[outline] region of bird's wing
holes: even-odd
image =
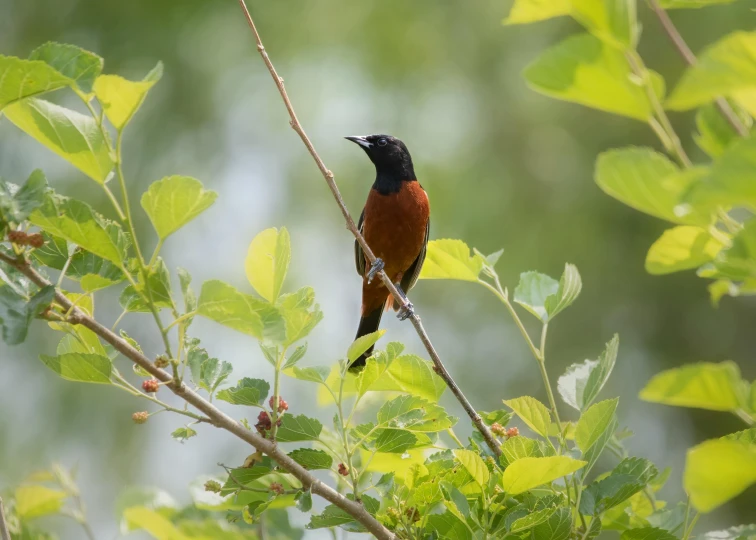
[[[400,284],[405,295],[414,286],[419,276],[426,256],[428,240],[429,240],[430,220],[426,226],[425,238],[420,252],[412,264],[404,274]]]
[[[358,273],[361,277],[365,276],[366,269],[366,265],[365,256],[362,248],[356,238],[354,244],[355,258],[356,268]],[[363,226],[365,210],[363,209],[358,222],[358,228],[360,233],[364,235]]]

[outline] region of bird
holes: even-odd
[[[404,320],[413,314],[413,307],[406,295],[418,279],[426,254],[429,235],[430,207],[427,194],[416,178],[411,156],[405,144],[391,135],[377,134],[365,136],[350,136],[345,138],[359,145],[375,166],[376,176],[358,223],[358,227],[377,260],[372,264],[368,261],[359,242],[355,240],[355,261],[358,274],[362,277],[362,299],[359,325],[356,338],[378,331],[383,311],[393,306],[400,319]],[[404,296],[404,304],[395,302],[382,280],[373,278],[383,269]],[[362,369],[373,352],[372,346],[348,367],[354,372]]]

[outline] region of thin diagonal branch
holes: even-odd
[[[668,14],[661,6],[658,0],[649,0],[649,4],[657,16],[669,38],[676,48],[686,63],[690,66],[694,66],[697,62],[697,58],[675,26]],[[742,137],[746,137],[749,133],[747,128],[741,121],[726,99],[722,97],[718,97],[715,101],[715,105],[734,130]]]
[[[335,182],[333,173],[326,167],[300,123],[285,88],[283,79],[279,76],[266,51],[258,31],[246,5],[244,0],[238,0],[248,24],[254,35],[258,50],[276,85],[290,117],[290,125],[297,133],[316,163],[340,209],[349,230],[359,243],[367,259],[372,263],[377,259],[363,237],[350,214]],[[418,315],[413,313],[409,318],[416,330],[434,365],[434,371],[442,378],[484,438],[488,446],[495,455],[500,456],[501,452],[499,444],[480,416],[464,395],[445,367],[427,334]],[[385,272],[380,271],[378,275],[392,296],[400,305],[406,300]]]
[[[66,296],[56,289],[55,300],[67,313],[66,322],[83,325],[111,345],[119,352],[159,380],[175,394],[200,411],[216,426],[229,432],[271,457],[282,468],[297,478],[305,488],[322,497],[347,512],[365,527],[372,534],[380,540],[395,540],[395,536],[371,515],[359,502],[351,501],[313,476],[304,468],[277,447],[275,443],[258,435],[227,415],[167,372],[157,367],[143,354],[119,336],[76,307]],[[44,278],[24,260],[15,259],[0,252],[0,260],[14,267],[39,287],[50,286],[50,282]]]

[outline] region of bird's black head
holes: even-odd
[[[386,182],[397,182],[405,180],[416,180],[411,157],[407,148],[402,141],[394,137],[380,134],[366,136],[351,136],[345,138],[360,145],[374,164],[377,172],[377,183]]]

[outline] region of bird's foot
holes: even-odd
[[[370,269],[367,275],[367,281],[369,285],[378,273],[384,269],[385,265],[384,261],[380,258],[376,258],[375,262],[372,264]]]
[[[409,300],[405,299],[405,303],[402,305],[400,307],[397,314],[397,318],[402,321],[414,316],[414,306]]]

